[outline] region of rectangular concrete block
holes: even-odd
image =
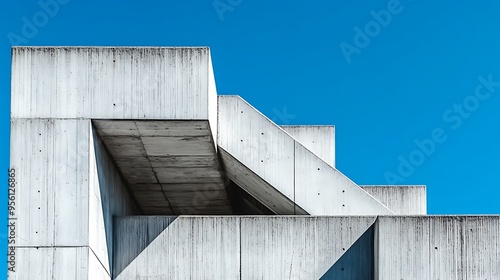
[[[500,279],[500,216],[436,216],[414,217],[379,217],[377,224],[376,239],[377,248],[376,261],[377,274],[375,279]]]
[[[12,52],[12,118],[86,118],[109,119],[200,119],[216,121],[217,115],[217,105],[215,84],[211,67],[210,52],[208,48],[200,47],[184,48],[98,47],[13,47]]]
[[[362,189],[374,197],[397,215],[423,215],[427,214],[426,186],[373,186],[361,185]]]

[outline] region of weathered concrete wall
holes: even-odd
[[[280,126],[284,130],[309,150],[315,154],[320,158],[335,168],[335,126],[327,126],[323,125],[319,126],[315,125],[299,125],[297,126],[291,125]]]
[[[376,279],[470,279],[500,279],[500,216],[426,216],[422,217],[379,217],[377,224],[376,239],[377,248],[376,261]]]
[[[289,217],[241,217],[241,275],[241,279],[320,279],[363,234],[375,221],[376,217],[371,216],[365,217]],[[369,266],[370,263],[361,264],[361,266]]]
[[[264,190],[269,196],[274,195],[269,188],[269,184],[287,199],[293,202],[308,213],[314,215],[360,215],[393,214],[385,206],[364,191],[347,177],[307,149],[282,129],[238,96],[219,96],[219,125],[218,142],[219,148],[228,153],[221,152],[221,156],[227,172],[228,177],[273,211],[278,208],[264,203],[262,196],[258,196],[260,191]],[[286,209],[288,205],[283,203],[284,212],[275,212],[279,214],[285,214],[296,213],[295,209]],[[241,173],[241,168],[237,168],[239,163],[252,171]],[[261,184],[254,177],[259,177],[267,184]],[[282,202],[282,198],[272,196],[273,200]]]
[[[37,273],[46,264],[37,261],[35,257],[39,249],[44,248],[49,256],[54,255],[53,266],[64,266],[65,262],[76,258],[88,263],[91,257],[99,259],[91,263],[96,270],[88,269],[89,275],[103,271],[110,277],[110,269],[112,241],[112,215],[129,215],[139,213],[116,169],[107,154],[100,140],[93,134],[91,120],[43,119],[12,119],[11,124],[12,133],[11,140],[11,168],[15,168],[17,184],[16,203],[16,245],[21,255],[16,262],[20,268],[30,266]],[[9,272],[10,277],[22,279],[32,279],[28,270],[19,269],[15,272]],[[77,248],[88,248],[92,254],[84,253],[73,256]],[[56,268],[45,273],[59,273]]]
[[[174,216],[125,216],[121,217],[115,217],[114,226],[114,257],[113,269],[112,273],[115,278],[118,275],[155,239],[178,217]]]
[[[147,279],[239,279],[240,248],[240,220],[236,217],[185,217],[181,216],[174,221],[164,230],[138,255],[132,261],[125,269],[115,276],[115,279],[134,279],[138,280]],[[134,240],[139,243],[147,244],[151,238],[149,231],[156,225],[146,221],[155,217],[144,217],[126,217],[117,220],[118,235],[129,240]],[[116,255],[124,260],[116,260],[117,263],[126,263],[130,261],[130,256],[125,253],[136,253],[136,249],[117,248],[117,252],[124,252]],[[164,217],[166,225],[170,222],[171,217]],[[127,219],[140,219],[140,221],[127,222]],[[128,233],[133,236],[125,237]],[[129,246],[119,243],[118,245]]]
[[[275,217],[269,216],[197,217],[181,216],[173,221],[171,217],[143,217],[121,217],[116,220],[118,234],[121,240],[133,240],[138,244],[150,244],[137,255],[137,247],[123,242],[117,244],[117,262],[130,263],[121,273],[115,275],[117,279],[320,279],[341,257],[375,222],[376,217],[331,217],[287,216]],[[371,270],[371,259],[357,258],[369,262],[358,264]],[[167,226],[163,231],[159,232],[160,225]]]
[[[214,95],[209,101],[209,93],[214,94],[215,87],[210,67],[210,53],[208,48],[181,48],[67,47],[13,47],[12,52],[12,118],[84,118],[107,119],[205,119],[216,120],[217,114]]]
[[[427,214],[426,186],[372,186],[362,185],[361,188],[374,197],[379,201],[385,205],[397,215],[423,215]]]
[[[104,272],[109,279],[112,260],[111,246],[113,242],[112,217],[116,215],[140,214],[129,194],[126,185],[98,137],[92,134],[91,119],[186,119],[209,120],[211,131],[215,139],[217,124],[217,99],[209,48],[139,48],[91,47],[13,47],[12,52],[11,130],[11,167],[16,170],[17,190],[16,205],[16,245],[24,251],[39,247],[54,248],[63,255],[70,254],[76,248],[90,248],[91,254],[79,255],[88,270],[85,277],[93,279]],[[16,262],[21,268],[30,265],[35,269],[39,265],[35,256],[31,259],[28,254]],[[19,270],[10,277],[30,278],[30,272]],[[71,258],[53,258],[54,266]],[[58,279],[77,279],[73,276]]]
[[[18,261],[17,268],[15,273],[9,273],[9,279],[23,280],[44,279],[89,279],[89,254],[90,250],[86,247],[59,248],[55,247],[46,248],[37,248],[32,247],[28,248],[18,248],[16,253]],[[105,278],[93,278],[96,279],[107,279]]]
[[[10,166],[16,170],[17,189],[16,196],[17,232],[16,245],[22,247],[83,246],[88,244],[89,221],[88,190],[89,164],[90,120],[28,119],[11,119],[11,155]]]

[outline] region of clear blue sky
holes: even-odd
[[[0,171],[6,194],[9,149],[10,45],[210,46],[219,94],[238,94],[279,124],[336,124],[337,168],[359,184],[426,184],[428,188],[428,209],[430,214],[487,214],[500,213],[500,2],[495,0],[439,2],[401,0],[349,1],[284,1],[238,0],[204,1],[196,0],[173,1],[161,0],[127,1],[59,0],[58,9],[53,6],[44,7],[36,1],[3,0],[0,12],[0,68]],[[0,231],[0,262],[5,264],[6,227]],[[1,195],[0,200],[2,221],[6,221],[6,195]],[[28,28],[32,23],[37,30]]]

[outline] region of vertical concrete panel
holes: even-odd
[[[293,217],[241,217],[241,279],[318,279],[323,276],[375,221],[376,217]]]
[[[374,197],[397,215],[424,215],[427,213],[426,200],[426,186],[361,186],[362,189]]]
[[[89,139],[90,143],[89,158],[90,165],[89,184],[89,245],[98,259],[108,274],[111,274],[112,255],[113,245],[113,217],[118,216],[139,214],[140,212],[128,191],[127,186],[107,152],[102,141],[94,130],[89,122],[88,130],[90,135]]]
[[[378,223],[377,242],[377,279],[500,279],[500,216],[427,216],[425,217],[380,217]]]
[[[298,126],[290,125],[285,126],[281,126],[283,130],[290,134],[293,138],[324,161],[329,164],[333,167],[335,167],[335,126],[328,126],[302,125]]]
[[[417,217],[380,217],[378,221],[378,243],[377,247],[378,253],[376,265],[378,269],[377,279],[431,279],[429,273],[429,264],[430,254],[429,250],[430,242],[430,235],[428,223],[424,219]]]
[[[240,279],[239,265],[240,261],[240,221],[238,217],[195,217],[181,216],[174,221],[151,242],[120,274],[116,275],[114,279]],[[146,226],[148,217],[140,217],[145,221],[143,225],[139,223],[131,223],[141,228],[124,229],[120,234],[131,234],[130,240],[144,240],[148,238]]]
[[[14,47],[12,51],[12,118],[82,118],[127,119],[208,119],[209,69],[209,48],[127,48],[105,47],[96,48],[90,47]]]
[[[88,257],[89,251],[87,247],[57,248],[18,248],[16,252],[17,258],[16,272],[9,272],[8,279],[22,280],[45,279],[55,279],[59,280],[68,279],[83,280],[90,279],[87,277],[88,269]],[[95,279],[107,279],[105,278],[92,278]]]
[[[81,246],[87,244],[88,234],[88,165],[89,121],[81,120],[11,119],[11,167],[16,169],[17,191],[16,203],[17,213],[17,246]]]

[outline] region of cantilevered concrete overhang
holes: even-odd
[[[222,175],[219,162],[211,132],[209,122],[200,120],[141,120],[93,120],[94,126],[119,170],[128,183],[129,189],[144,214],[169,215],[194,214],[212,215],[233,213]]]

